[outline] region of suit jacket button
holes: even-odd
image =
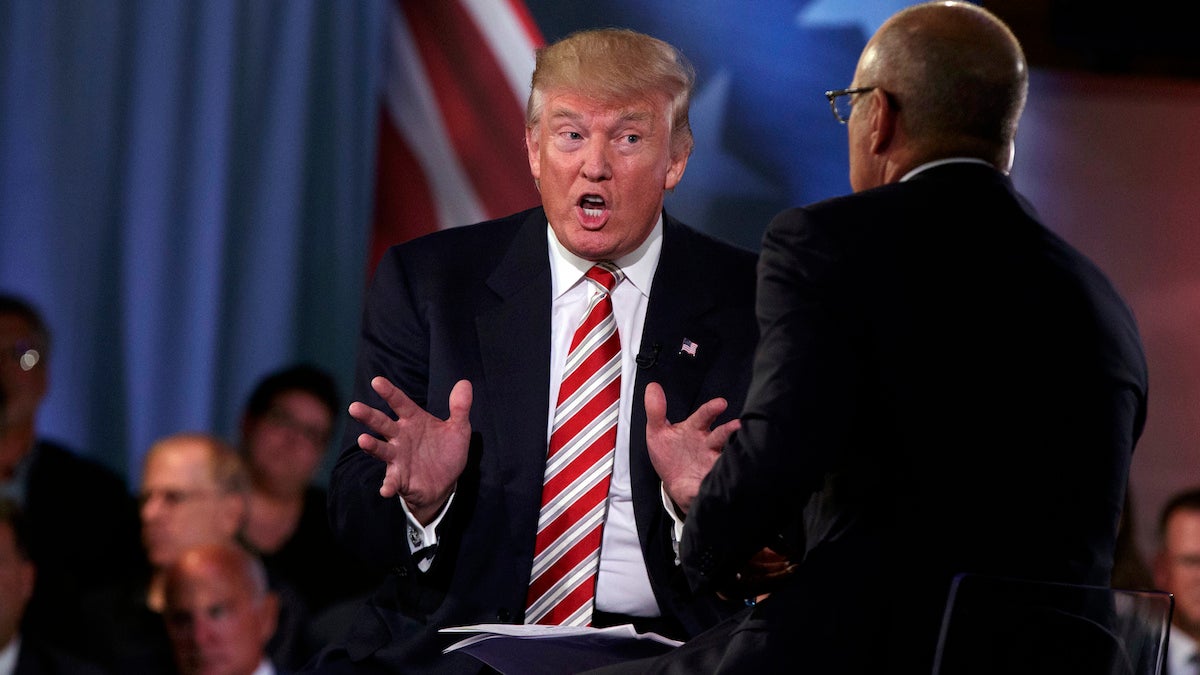
[[[497,613],[497,618],[499,622],[506,623],[510,622],[511,618],[511,614],[509,610],[505,608],[500,608]]]
[[[397,566],[392,569],[392,572],[398,576],[403,578],[408,576],[408,569],[402,566]]]

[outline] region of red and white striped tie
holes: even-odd
[[[566,361],[549,445],[531,580],[527,601],[526,623],[586,626],[591,622],[602,531],[615,450],[620,392],[620,343],[609,294],[624,276],[612,263],[598,263],[585,274],[595,285],[584,320],[573,336]]]

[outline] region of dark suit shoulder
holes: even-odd
[[[83,660],[38,640],[23,638],[19,649],[17,663],[12,675],[107,675],[110,671],[93,662]]]
[[[690,274],[700,280],[704,287],[711,287],[711,291],[729,298],[753,295],[758,254],[694,229],[668,215],[664,219],[663,265],[674,274]],[[675,261],[684,263],[676,266]]]
[[[664,215],[664,237],[671,241],[673,245],[677,242],[684,246],[693,248],[697,251],[707,253],[718,258],[723,262],[731,262],[737,264],[748,264],[753,265],[757,257],[756,253],[687,225],[669,215]]]
[[[456,297],[462,298],[476,296],[479,287],[496,269],[513,262],[516,269],[530,270],[546,268],[546,221],[544,213],[540,207],[497,219],[438,231],[391,247],[382,258],[376,271],[373,287],[387,290],[385,294],[393,292],[398,288],[427,289],[444,304]]]
[[[513,239],[519,229],[532,218],[539,218],[543,227],[546,223],[543,209],[537,207],[499,218],[472,224],[439,230],[393,246],[389,249],[385,255],[413,261],[424,259],[476,260],[481,256],[493,256],[502,251],[505,244]]]
[[[30,483],[35,484],[47,481],[55,484],[55,491],[61,494],[65,489],[64,485],[70,485],[73,490],[84,490],[86,494],[116,495],[129,496],[126,482],[111,469],[98,461],[78,454],[57,443],[49,441],[39,441],[30,471]]]

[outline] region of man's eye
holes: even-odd
[[[640,142],[640,136],[634,134],[630,134],[625,136],[625,141],[630,144],[635,144]]]

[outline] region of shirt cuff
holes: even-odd
[[[435,517],[428,525],[423,525],[415,518],[404,499],[398,496],[407,520],[407,537],[411,554],[418,554],[417,567],[422,572],[426,572],[431,567],[438,540],[437,529],[452,503],[455,493],[452,492],[449,498]]]
[[[682,537],[684,522],[684,516],[679,514],[673,501],[666,492],[665,485],[660,482],[660,492],[663,506],[673,523],[672,530],[672,547],[675,557],[675,564],[680,566],[681,562],[679,552],[679,543]]]

